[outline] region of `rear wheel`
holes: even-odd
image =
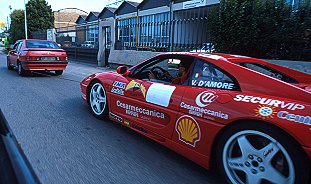
[[[25,76],[27,72],[28,71],[24,70],[20,62],[18,64],[18,74],[21,76]]]
[[[299,146],[288,136],[279,130],[273,127],[260,125],[241,125],[235,126],[234,130],[226,131],[220,141],[217,148],[217,163],[223,175],[232,183],[252,183],[256,184],[265,183],[278,183],[295,184],[308,183],[309,173],[309,162]]]
[[[63,70],[56,70],[55,73],[57,75],[62,75],[63,74]]]
[[[13,70],[14,68],[14,67],[10,65],[8,58],[7,59],[7,66],[8,70]]]
[[[96,118],[102,119],[107,118],[108,112],[108,108],[106,92],[103,86],[100,82],[95,82],[91,87],[89,91],[89,103],[90,109],[93,114]]]

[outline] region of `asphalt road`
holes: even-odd
[[[37,175],[42,183],[93,183],[126,184],[131,183],[140,184],[193,184],[224,183],[217,176],[161,145],[137,133],[111,121],[100,121],[92,116],[86,104],[84,104],[80,96],[79,82],[89,74],[97,72],[106,71],[106,69],[80,63],[70,62],[67,69],[62,76],[55,76],[37,75],[25,77],[18,76],[17,72],[6,70],[6,56],[0,51],[0,106],[19,143]]]

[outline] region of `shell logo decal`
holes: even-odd
[[[191,146],[195,147],[196,143],[200,140],[201,136],[201,134],[199,126],[195,119],[187,115],[184,115],[179,118],[176,123],[175,129],[179,136],[179,140]]]

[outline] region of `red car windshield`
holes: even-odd
[[[55,42],[47,41],[42,40],[44,41],[32,40],[27,40],[26,43],[26,47],[29,48],[49,48],[58,49],[60,48]]]

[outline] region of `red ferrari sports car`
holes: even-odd
[[[58,46],[56,42],[45,40],[40,40],[31,39],[27,40],[20,40],[15,43],[12,50],[8,52],[7,59],[7,69],[12,70],[17,67],[19,75],[26,75],[30,71],[55,71],[55,75],[61,75],[66,68],[68,63],[67,60],[67,55],[65,51]]]
[[[92,113],[98,118],[108,117],[112,120],[130,128],[166,146],[206,168],[217,167],[230,183],[308,183],[310,175],[311,141],[311,76],[307,74],[269,63],[258,59],[236,55],[222,54],[192,53],[164,53],[156,56],[129,69],[125,66],[120,66],[116,72],[97,73],[87,77],[80,83],[83,99],[89,106]]]

